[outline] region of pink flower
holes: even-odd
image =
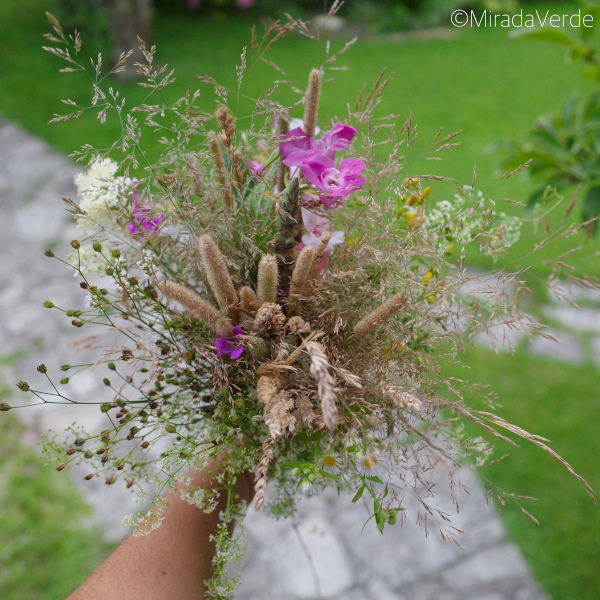
[[[302,166],[302,171],[307,180],[317,188],[320,200],[326,208],[332,208],[339,205],[344,197],[361,188],[367,180],[359,175],[367,168],[362,160],[355,158],[342,159],[337,169],[333,160],[325,156],[311,156]]]
[[[236,5],[237,3],[238,8],[245,9],[251,8],[254,3],[254,0],[236,0]]]
[[[243,334],[242,328],[239,325],[233,328],[233,336],[229,337],[218,335],[214,345],[217,351],[217,355],[218,357],[229,354],[230,358],[235,360],[240,357],[244,349],[241,343],[241,338]]]
[[[137,196],[137,181],[135,181],[131,200],[135,209],[133,221],[128,223],[126,227],[129,232],[133,234],[139,234],[140,237],[143,237],[144,233],[152,235],[156,234],[160,230],[161,222],[165,219],[164,215],[154,214],[152,205],[140,205]]]
[[[134,221],[128,223],[127,226],[128,231],[133,234],[138,234],[143,238],[144,233],[154,235],[160,230],[161,223],[166,216],[154,214],[150,205],[142,205],[139,209],[135,211]]]
[[[264,176],[266,170],[266,166],[262,163],[258,161],[248,160],[247,163],[250,170],[253,174],[261,178]]]
[[[308,233],[302,236],[302,243],[306,246],[311,246],[316,247],[319,242],[325,233],[328,232],[331,226],[331,221],[324,216],[315,213],[302,207],[301,211],[303,224]],[[334,246],[344,242],[345,237],[342,231],[333,232],[325,251],[329,253],[333,250]]]
[[[342,150],[348,147],[357,130],[345,124],[335,124],[330,131],[325,134],[318,140],[307,136],[301,127],[297,127],[283,136],[283,140],[279,145],[279,150],[285,165],[290,166],[299,166],[303,165],[305,161],[315,155],[324,155],[333,160],[335,152]]]

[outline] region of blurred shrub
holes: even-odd
[[[572,96],[567,99],[557,114],[538,118],[523,139],[504,143],[505,156],[504,165],[505,169],[514,169],[530,160],[528,172],[540,182],[540,186],[528,199],[528,204],[532,206],[542,202],[555,190],[562,192],[576,184],[581,199],[581,217],[585,220],[600,216],[600,87],[585,98]],[[517,30],[516,36],[551,42],[565,47],[570,61],[581,60],[588,64],[583,75],[600,84],[600,53],[597,36],[600,25],[600,0],[595,0],[581,9],[581,17],[591,15],[595,26],[564,29],[549,28],[532,30]]]

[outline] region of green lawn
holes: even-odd
[[[346,103],[354,101],[364,80],[372,83],[383,66],[396,74],[383,99],[379,114],[412,115],[421,135],[407,163],[407,174],[430,172],[456,178],[461,184],[470,183],[477,164],[477,186],[503,204],[501,198],[525,199],[534,186],[519,177],[500,183],[500,157],[488,149],[501,138],[520,136],[538,115],[555,110],[571,92],[587,93],[593,85],[581,78],[582,65],[566,65],[562,49],[544,43],[512,39],[504,29],[456,30],[450,39],[404,40],[377,38],[360,40],[338,63],[350,67],[324,86],[321,115],[345,115]],[[529,522],[520,512],[507,508],[503,515],[510,531],[524,551],[537,577],[555,600],[591,600],[600,597],[597,567],[600,562],[600,520],[597,510],[578,483],[540,451],[525,444],[508,459],[483,473],[508,491],[540,497],[538,504],[529,507],[543,523],[539,527]],[[600,490],[595,460],[599,443],[594,419],[599,407],[597,384],[600,371],[588,366],[575,367],[532,358],[520,353],[516,359],[471,350],[466,358],[474,380],[490,384],[505,405],[499,414],[556,441],[554,447]],[[58,75],[59,60],[41,51],[42,33],[49,30],[42,10],[54,10],[59,0],[4,0],[0,5],[0,50],[2,54],[0,112],[67,154],[87,142],[99,147],[110,145],[117,132],[114,119],[103,126],[92,116],[60,125],[46,126],[53,113],[62,111],[61,98],[85,102],[88,95],[87,83],[76,75]],[[157,59],[177,68],[178,81],[167,94],[171,100],[197,84],[193,74],[208,74],[235,89],[235,68],[242,46],[249,41],[250,22],[241,17],[226,19],[218,15],[160,14],[156,20]],[[325,48],[297,36],[283,41],[270,57],[284,68],[291,83],[302,89],[309,69],[323,60]],[[439,163],[419,158],[428,149],[429,141],[442,125],[447,132],[462,129],[462,146],[447,152]],[[39,489],[58,475],[33,469],[20,487],[24,505],[39,497]],[[536,265],[532,277],[542,277],[548,270],[540,264],[543,257],[524,257],[532,234],[528,229],[509,260],[515,265]],[[261,63],[252,69],[244,94],[255,97],[273,78],[282,77]],[[577,267],[599,276],[596,253],[600,248],[596,238],[577,262]],[[132,105],[144,100],[144,90],[133,84],[114,84]],[[80,540],[78,549],[56,549],[83,561],[89,550],[90,562],[100,558]],[[453,193],[452,185],[441,183],[433,185],[432,200],[442,199]],[[282,88],[275,97],[288,104],[298,97]],[[25,525],[32,522],[26,513],[13,521],[33,536]],[[57,571],[56,579],[75,581],[79,576]],[[212,111],[213,99],[204,89],[204,108]],[[541,4],[558,12],[574,4]],[[344,38],[333,40],[334,48],[342,47]],[[477,397],[468,401],[477,407]],[[486,264],[474,256],[475,264]],[[35,575],[42,581],[45,571]]]
[[[85,519],[89,517],[90,511],[80,498],[66,472],[57,473],[53,467],[43,467],[36,451],[21,445],[23,427],[12,413],[2,413],[0,417],[0,477],[2,484],[0,496],[0,597],[4,600],[62,600],[106,557],[110,547],[102,541],[101,532],[85,525]]]
[[[531,444],[510,435],[520,445],[519,449],[498,441],[492,460],[510,451],[510,456],[497,464],[480,470],[480,474],[497,485],[505,492],[538,498],[536,502],[524,501],[524,505],[540,522],[540,526],[533,523],[515,505],[503,508],[503,518],[511,536],[520,546],[538,580],[554,600],[595,600],[600,597],[600,579],[597,574],[600,561],[600,509],[592,501],[582,485],[552,458]],[[600,491],[600,475],[596,459],[600,454],[600,438],[597,434],[597,416],[600,409],[600,394],[598,390],[600,370],[589,365],[576,366],[529,356],[522,352],[513,357],[505,355],[495,356],[490,351],[471,349],[467,354],[468,371],[456,367],[446,369],[448,374],[480,384],[487,384],[497,395],[502,407],[496,412],[504,418],[552,441],[551,447],[571,463],[596,491]],[[465,399],[469,406],[486,411],[479,394],[469,394]],[[475,425],[468,430],[479,436],[482,431]]]

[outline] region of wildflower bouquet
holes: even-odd
[[[148,480],[156,484],[155,508],[133,520],[140,533],[158,526],[165,507],[160,494],[180,480],[188,485],[181,497],[205,510],[213,509],[220,494],[233,499],[236,478],[249,469],[255,474],[254,506],[278,515],[291,514],[297,496],[316,493],[329,486],[369,499],[380,530],[402,517],[404,495],[415,492],[426,515],[435,515],[428,503],[433,466],[445,465],[451,487],[461,464],[483,464],[492,450],[482,438],[468,437],[455,421],[468,418],[504,440],[503,429],[525,438],[553,454],[543,441],[489,411],[472,410],[461,399],[461,382],[441,377],[442,363],[456,359],[466,337],[500,323],[534,332],[542,327],[518,310],[517,298],[523,287],[517,276],[499,269],[483,277],[479,287],[463,265],[469,251],[499,256],[519,238],[520,220],[496,210],[493,202],[471,187],[457,188],[453,199],[433,201],[429,183],[442,177],[408,175],[403,154],[417,136],[411,120],[376,117],[376,107],[389,79],[382,73],[368,93],[363,90],[343,120],[319,121],[319,99],[335,55],[309,73],[301,115],[272,99],[274,88],[259,98],[249,116],[234,115],[229,92],[209,77],[200,78],[216,92],[216,110],[200,106],[200,92],[187,94],[171,105],[160,102],[125,110],[125,102],[104,81],[100,59],[89,68],[80,58],[81,39],[66,34],[52,16],[51,52],[68,62],[67,71],[85,71],[92,77],[93,95],[89,108],[67,101],[73,111],[54,120],[73,118],[92,108],[103,121],[112,113],[122,122],[122,135],[107,153],[86,146],[76,155],[89,166],[76,180],[80,202],[65,200],[82,233],[65,261],[89,296],[87,306],[67,311],[46,300],[45,306],[66,311],[74,326],[118,333],[118,342],[106,345],[100,335],[92,337],[100,351],[95,364],[114,399],[99,406],[107,425],[101,432],[74,426],[64,439],[48,438],[45,449],[62,468],[75,461],[89,466],[88,478],[136,488]],[[215,576],[208,586],[207,597],[226,598],[233,592],[225,580],[226,561],[232,554],[227,524],[239,515],[235,502],[228,502],[216,540]],[[152,102],[173,80],[173,73],[154,66],[154,51],[141,44],[147,62],[137,65]],[[250,60],[263,59],[275,41],[293,30],[314,37],[303,21],[273,24],[261,40],[252,35]],[[49,393],[23,382],[18,385],[45,402],[69,402],[63,390],[80,369],[63,364],[66,375]],[[195,490],[186,472],[204,467],[220,459],[219,489]],[[159,131],[161,152],[156,161],[144,146],[143,131]],[[455,145],[455,134],[434,139],[430,158]],[[240,86],[247,69],[247,52],[244,48],[237,81]],[[564,227],[563,235],[576,234],[576,228]],[[497,491],[503,501],[516,499]],[[125,55],[114,69],[124,69]]]

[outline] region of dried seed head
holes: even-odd
[[[257,286],[257,291],[258,301],[261,305],[267,302],[275,303],[279,278],[278,267],[276,257],[270,254],[267,254],[261,258],[258,269]]]
[[[224,135],[220,136],[226,149],[231,146],[231,141],[236,129],[236,120],[230,112],[228,108],[224,106],[219,106],[216,110],[215,114],[217,118],[218,124]]]
[[[310,333],[310,323],[307,323],[302,317],[298,316],[293,316],[287,321],[286,328],[290,333],[295,335],[304,333],[305,334]]]
[[[281,379],[277,376],[271,376],[267,375],[259,378],[257,382],[257,398],[266,406],[271,401],[282,387]]]
[[[307,89],[305,96],[305,104],[303,124],[304,133],[309,137],[314,137],[318,113],[321,85],[321,72],[317,69],[312,69],[309,76]]]
[[[294,400],[294,409],[296,418],[299,423],[306,428],[310,428],[315,418],[315,416],[313,404],[308,393],[300,392]]]
[[[214,132],[209,132],[207,138],[213,159],[217,172],[218,181],[222,189],[224,205],[229,209],[231,209],[233,205],[233,198],[231,188],[228,181],[228,172],[226,168],[219,139]]]
[[[268,302],[260,307],[254,320],[254,326],[257,332],[261,335],[271,335],[281,330],[286,320],[280,305]]]
[[[292,413],[294,407],[294,403],[288,391],[286,390],[280,390],[265,407],[264,414],[264,420],[268,427],[271,438],[275,439],[283,436],[286,431],[294,434],[296,420]]]
[[[292,274],[289,300],[291,313],[298,309],[298,304],[308,295],[310,289],[310,285],[312,265],[314,257],[314,248],[310,246],[305,246],[300,253],[296,261],[296,264]]]
[[[397,313],[407,303],[408,295],[403,292],[382,303],[378,308],[370,313],[355,325],[354,330],[355,337],[363,337],[371,332]]]
[[[304,344],[311,359],[310,374],[318,382],[318,395],[321,402],[324,423],[327,428],[331,430],[335,428],[338,420],[338,408],[334,391],[335,384],[335,380],[330,371],[330,365],[324,348],[319,342],[311,341]]]
[[[237,322],[238,316],[236,308],[238,300],[236,292],[228,272],[224,258],[213,240],[208,234],[203,234],[198,241],[198,246],[203,266],[205,270],[209,285],[220,307],[229,317],[234,323]]]
[[[269,438],[262,444],[262,456],[256,471],[256,475],[254,487],[254,497],[255,509],[258,511],[264,502],[266,489],[268,467],[273,457],[273,453],[275,442],[274,438]]]
[[[240,301],[240,305],[244,312],[252,316],[256,314],[257,310],[261,307],[257,297],[255,293],[251,288],[247,286],[243,286],[238,290],[238,294]]]
[[[92,473],[87,475],[83,478],[86,480],[91,480],[94,476],[94,474]]]

